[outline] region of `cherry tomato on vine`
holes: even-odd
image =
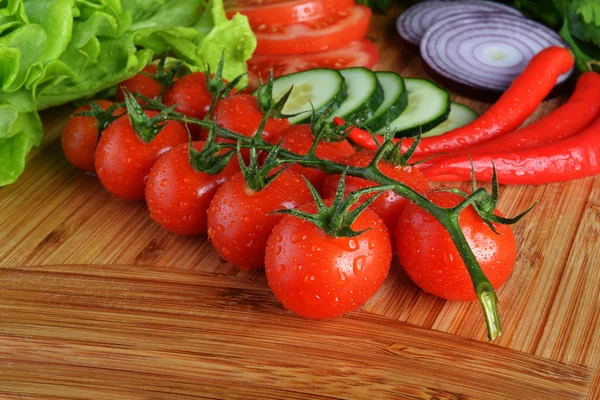
[[[357,309],[365,303],[379,288],[387,276],[390,266],[392,254],[389,234],[382,219],[369,209],[365,209],[350,227],[356,231],[366,230],[356,237],[341,237],[337,238],[329,236],[320,228],[307,221],[294,216],[286,216],[275,227],[267,242],[265,261],[265,269],[269,285],[277,298],[285,308],[306,318],[332,318]],[[299,209],[314,212],[316,208],[313,202]]]
[[[263,267],[266,242],[274,226],[282,219],[283,215],[270,213],[282,209],[296,208],[312,199],[311,195],[302,177],[287,169],[260,191],[253,191],[247,187],[242,173],[236,174],[221,186],[214,197],[208,211],[208,234],[214,247],[224,259],[232,263],[241,269],[259,268]]]
[[[249,137],[254,135],[258,129],[262,120],[264,114],[260,109],[256,97],[248,94],[239,94],[225,98],[220,101],[216,108],[216,121],[218,125],[237,133]],[[287,119],[269,118],[262,133],[263,138],[267,141],[270,141],[290,125]]]
[[[370,206],[373,211],[383,219],[387,227],[390,232],[395,232],[399,217],[405,207],[409,204],[408,200],[392,191],[387,191],[380,195]],[[429,190],[429,186],[428,182],[421,172],[416,168],[409,166],[397,166],[383,160],[378,163],[379,170],[387,176],[410,187],[416,191],[421,193]],[[375,151],[359,151],[341,160],[341,162],[350,166],[361,167],[366,167],[374,157],[376,153]],[[361,178],[347,176],[345,180],[345,193],[369,187],[376,186],[377,184]],[[333,197],[335,193],[340,177],[339,175],[330,175],[325,178],[322,188],[322,193],[324,197]],[[366,200],[374,195],[365,195],[361,200]]]
[[[475,300],[476,296],[470,276],[449,234],[438,221],[421,208],[413,204],[408,204],[401,216],[395,233],[399,260],[409,277],[426,292],[450,300],[464,301]],[[482,220],[471,206],[460,213],[459,222],[461,228],[483,271],[495,289],[501,287],[512,273],[516,259],[516,249],[515,238],[509,225],[493,224],[499,234],[494,233]],[[459,204],[464,199],[460,195],[441,191],[431,191],[426,193],[426,197],[441,207],[450,208]]]
[[[214,98],[207,88],[206,74],[202,72],[196,72],[184,76],[176,82],[171,88],[166,91],[163,101],[166,106],[177,105],[175,110],[188,116],[199,119],[203,119],[207,114]]]
[[[151,99],[156,99],[161,92],[162,86],[160,82],[153,78],[142,73],[140,73],[119,84],[117,91],[116,98],[118,102],[124,102],[125,98],[123,88],[125,88],[132,93],[139,93]],[[157,70],[157,66],[153,65],[147,65],[142,71],[153,76],[156,76]]]
[[[272,141],[277,142],[282,141],[282,148],[289,150],[297,154],[304,155],[309,151],[314,142],[315,138],[311,130],[311,126],[307,124],[297,124],[290,127],[281,132],[280,136]],[[319,158],[339,162],[341,159],[354,153],[355,151],[351,144],[345,139],[340,141],[322,141],[317,145],[316,154]],[[305,167],[295,164],[289,168],[303,175],[319,190],[327,174],[315,168]]]
[[[151,218],[167,230],[178,235],[196,235],[206,233],[207,229],[207,211],[211,201],[219,187],[231,176],[240,171],[239,162],[235,156],[221,173],[212,175],[194,170],[190,164],[189,149],[189,143],[182,143],[159,157],[149,173],[146,185],[145,196]],[[200,152],[204,146],[205,142],[193,142],[194,148]]]
[[[106,189],[117,197],[130,200],[144,200],[145,179],[159,155],[177,145],[188,141],[188,133],[183,125],[174,121],[168,121],[152,141],[145,143],[136,133],[132,127],[128,116],[124,115],[115,121],[104,131],[98,144],[95,156],[95,165],[98,176],[101,182]],[[158,113],[153,111],[145,111],[149,117],[155,117]]]
[[[94,160],[95,152],[99,137],[98,127],[98,123],[96,118],[89,116],[76,116],[75,114],[91,110],[90,105],[85,105],[78,108],[70,118],[64,128],[61,139],[62,148],[66,158],[72,165],[85,171],[95,171]],[[96,100],[95,103],[105,110],[112,106],[113,102],[105,100]],[[125,111],[122,109],[117,109],[112,115],[119,115]]]

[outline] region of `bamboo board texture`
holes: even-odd
[[[96,178],[72,168],[63,157],[58,138],[71,107],[44,112],[47,147],[33,155],[24,174],[16,184],[0,189],[0,398],[79,399],[186,399],[193,398],[262,399],[600,399],[600,271],[600,177],[536,187],[503,187],[500,208],[506,214],[517,214],[538,199],[538,208],[514,228],[520,252],[513,276],[498,292],[505,335],[493,343],[486,343],[485,325],[478,303],[448,302],[423,293],[410,281],[396,262],[382,288],[361,310],[330,321],[313,321],[299,318],[284,310],[270,292],[263,271],[239,271],[232,265],[221,263],[205,237],[182,238],[167,233],[150,220],[143,203],[122,201],[107,194]],[[418,57],[400,44],[393,27],[394,13],[387,17],[375,16],[369,37],[380,48],[379,70],[394,70],[405,76],[427,77]],[[561,98],[545,102],[531,119],[540,118],[561,103]],[[488,105],[454,95],[456,99],[482,112]]]

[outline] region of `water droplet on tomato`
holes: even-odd
[[[162,187],[164,187],[168,185],[168,180],[164,179],[160,181],[162,182],[160,183]]]
[[[321,250],[321,248],[315,245],[314,244],[311,248],[311,251],[314,252],[320,252]]]
[[[281,264],[277,266],[276,270],[279,275],[284,275],[286,269],[285,265]]]
[[[277,255],[281,254],[282,250],[282,246],[277,246],[275,250],[275,254]]]
[[[187,207],[188,205],[189,204],[185,201],[181,201],[183,202],[180,202],[180,207],[183,208]]]
[[[354,259],[353,264],[353,270],[356,275],[360,274],[362,271],[365,265],[366,261],[366,257],[364,256],[359,256]]]
[[[283,240],[283,236],[279,235],[276,236],[276,241],[279,242],[281,242]]]
[[[369,249],[374,249],[376,247],[376,243],[374,241],[370,241],[368,245]]]
[[[291,240],[292,243],[298,243],[306,239],[306,235],[297,234],[297,233],[292,235]]]
[[[305,284],[306,283],[313,282],[315,279],[315,277],[310,275],[306,275],[304,279]]]
[[[207,234],[210,236],[214,236],[215,232],[213,228],[211,227],[209,227],[207,231]]]
[[[225,227],[223,225],[219,224],[218,226],[217,224],[217,229],[219,232],[223,232],[225,231]]]

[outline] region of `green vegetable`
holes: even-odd
[[[257,43],[245,17],[237,14],[231,21],[226,18],[222,0],[86,0],[0,0],[0,187],[14,182],[23,171],[27,153],[41,142],[43,131],[37,110],[67,103],[74,100],[89,99],[138,73],[157,55],[168,51],[185,62],[190,70],[203,70],[206,62],[215,70],[223,51],[225,55],[224,77],[230,80],[246,71],[246,62],[251,56]]]
[[[356,3],[359,4],[365,5],[377,12],[384,13],[390,8],[391,4],[391,0],[356,0]]]
[[[582,71],[592,70],[600,72],[600,0],[513,0],[513,5],[523,11],[527,16],[541,21],[558,30],[560,34],[570,45],[576,58],[578,68]]]

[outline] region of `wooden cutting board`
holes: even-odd
[[[600,398],[600,177],[537,187],[503,187],[500,208],[507,215],[517,214],[538,199],[538,208],[515,227],[519,252],[514,274],[499,292],[504,335],[494,343],[487,343],[483,318],[478,303],[448,302],[423,293],[407,277],[396,263],[382,288],[361,310],[327,322],[302,319],[284,310],[270,292],[263,271],[239,271],[232,265],[221,263],[205,237],[181,238],[167,233],[150,220],[144,204],[119,200],[108,195],[94,176],[73,169],[63,157],[58,138],[70,107],[44,112],[47,146],[32,157],[23,176],[13,185],[0,189],[0,398],[79,399],[183,399],[194,398],[273,399],[595,399]],[[379,70],[394,70],[405,76],[426,77],[418,57],[402,46],[392,26],[398,12],[385,17],[375,16],[369,37],[380,48]],[[547,114],[563,100],[546,101],[531,120]],[[482,111],[490,105],[453,95],[455,99]]]

